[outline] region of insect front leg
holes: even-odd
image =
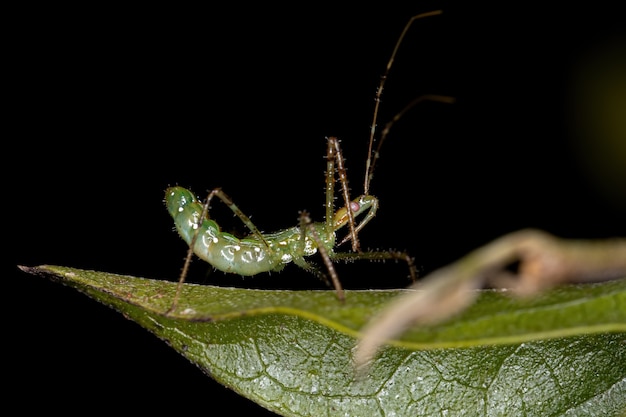
[[[329,136],[328,141],[327,168],[326,216],[327,232],[331,229],[334,230],[343,225],[338,225],[336,220],[337,216],[334,212],[334,202],[335,162],[337,166],[337,172],[342,189],[342,194],[345,205],[345,212],[346,219],[349,229],[349,238],[344,239],[342,243],[348,240],[352,241],[352,250],[355,252],[360,252],[360,244],[358,238],[358,232],[364,225],[355,226],[355,212],[358,211],[358,205],[351,200],[349,190],[347,175],[345,167],[345,161],[340,147],[338,138]]]

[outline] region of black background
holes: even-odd
[[[382,152],[371,192],[382,201],[378,217],[361,233],[363,247],[408,249],[424,274],[505,233],[525,227],[538,227],[562,236],[588,238],[626,235],[625,208],[598,190],[586,176],[571,144],[575,128],[568,105],[573,71],[586,54],[614,34],[616,11],[585,5],[563,9],[538,4],[479,6],[449,2],[416,2],[399,7],[383,3],[346,10],[318,4],[281,7],[264,4],[196,9],[180,7],[50,7],[16,11],[11,38],[11,108],[7,117],[14,128],[5,138],[5,181],[10,185],[4,200],[12,274],[5,281],[9,335],[5,340],[19,371],[11,377],[11,387],[38,400],[20,404],[23,410],[45,403],[46,411],[80,411],[89,403],[107,412],[119,408],[147,411],[215,409],[216,404],[252,415],[274,415],[208,378],[158,339],[118,314],[69,288],[18,271],[15,265],[55,264],[176,281],[187,249],[176,233],[162,202],[165,187],[178,183],[202,195],[214,187],[222,187],[264,232],[296,225],[299,210],[308,209],[317,221],[323,218],[326,136],[340,136],[354,194],[360,192],[376,87],[398,36],[410,16],[442,7],[445,14],[416,22],[402,46],[386,86],[379,123],[384,124],[410,100],[424,93],[456,96],[456,105],[431,103],[418,106],[395,126]],[[260,288],[326,288],[315,277],[290,266],[285,273],[245,278],[207,272],[211,268],[199,261],[194,263],[190,281]],[[366,276],[361,264],[338,267],[345,288],[400,287],[407,285],[405,266],[365,264]],[[215,204],[214,215],[226,229],[245,231],[228,210]]]

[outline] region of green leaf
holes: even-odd
[[[58,280],[117,310],[156,335],[216,380],[266,408],[285,416],[407,416],[475,415],[496,416],[620,416],[626,409],[626,280],[563,287],[531,300],[513,299],[498,291],[483,291],[475,304],[454,320],[436,326],[411,330],[382,351],[363,378],[355,379],[351,356],[359,330],[369,318],[402,290],[366,291],[347,291],[345,304],[337,302],[335,291],[268,291],[185,284],[178,308],[167,316],[176,288],[176,283],[53,266],[41,266],[22,270]]]

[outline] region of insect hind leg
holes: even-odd
[[[243,213],[230,197],[219,188],[211,190],[206,199],[200,217],[198,218],[194,227],[195,231],[189,246],[181,272],[173,302],[166,314],[171,313],[177,306],[182,288],[189,270],[193,257],[194,253],[193,249],[197,240],[200,227],[204,220],[209,218],[208,213],[212,199],[215,197],[219,198],[226,206],[230,208],[239,219],[246,225],[253,235],[257,237],[269,250],[269,245],[259,230],[245,213]]]
[[[228,195],[223,192],[221,188],[215,188],[208,195],[204,206],[203,217],[199,220],[200,224],[204,219],[208,218],[208,210],[210,206],[210,202],[214,197],[218,197],[227,207],[231,209],[236,216],[241,220],[256,238],[258,238],[269,250],[269,246],[263,235],[250,219],[233,201]]]

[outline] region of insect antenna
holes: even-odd
[[[396,43],[378,87],[376,91],[374,112],[370,132],[368,151],[368,157],[366,161],[364,184],[364,195],[369,195],[370,184],[373,177],[375,164],[380,155],[380,149],[392,125],[402,117],[407,111],[420,102],[425,100],[436,101],[447,103],[452,103],[456,100],[451,97],[439,95],[426,95],[420,96],[415,99],[406,106],[388,122],[383,130],[379,141],[374,151],[374,143],[376,140],[376,131],[378,115],[384,86],[398,50],[406,34],[414,21],[423,18],[442,14],[442,9],[429,12],[423,13],[411,17],[405,26]]]

